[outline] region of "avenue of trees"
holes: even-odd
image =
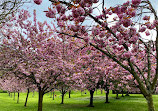
[[[117,93],[124,92],[137,92],[142,93],[147,102],[148,107],[148,111],[155,111],[152,94],[154,94],[157,86],[158,72],[158,38],[157,34],[158,28],[158,20],[157,11],[151,3],[150,0],[134,0],[128,1],[120,5],[114,7],[106,8],[105,4],[107,0],[47,0],[53,4],[45,12],[46,16],[57,22],[49,24],[45,21],[43,22],[37,21],[35,9],[33,13],[33,20],[30,20],[30,13],[26,10],[18,10],[16,14],[12,13],[7,21],[0,24],[0,31],[2,38],[0,44],[0,69],[1,73],[0,88],[12,92],[19,92],[28,89],[33,89],[39,92],[38,111],[42,111],[42,103],[44,94],[48,93],[57,88],[62,93],[62,105],[64,102],[64,94],[69,91],[75,89],[82,90],[87,89],[90,93],[90,102],[89,106],[93,108],[93,94],[96,89],[101,88],[106,91],[107,104],[108,102],[108,96],[109,90],[113,90]],[[42,0],[33,0],[38,5],[42,4]],[[97,6],[94,4],[100,4]]]

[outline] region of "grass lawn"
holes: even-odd
[[[104,103],[105,101],[105,94],[101,94],[100,91],[95,92],[94,95],[94,106],[96,107],[87,107],[87,106],[89,103],[89,94],[86,90],[87,94],[83,94],[81,97],[81,92],[77,91],[73,91],[71,95],[71,98],[68,98],[68,94],[66,94],[64,101],[65,104],[60,104],[61,100],[61,97],[59,92],[55,92],[56,96],[54,101],[51,97],[50,99],[50,94],[46,94],[44,95],[43,106],[43,111],[147,111],[147,105],[146,101],[142,95],[138,94],[130,94],[129,98],[128,96],[122,98],[120,94],[120,99],[115,99],[115,94],[111,94],[109,95],[109,99],[110,103],[108,104]],[[9,94],[5,93],[0,93],[0,111],[37,111],[38,95],[36,92],[34,97],[32,97],[32,93],[29,94],[28,102],[27,107],[24,107],[25,97],[26,97],[26,93],[20,93],[20,103],[18,104],[16,103],[17,98],[17,94],[16,93],[16,98],[14,101],[13,99],[13,95],[12,93],[12,98],[7,95]],[[153,97],[154,99],[154,103],[157,111],[158,111],[158,95],[154,95]]]

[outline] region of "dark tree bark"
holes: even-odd
[[[119,99],[118,95],[118,91],[116,91],[116,99]]]
[[[126,96],[130,96],[127,90],[125,97]]]
[[[55,92],[53,90],[53,101],[54,99]]]
[[[102,93],[102,88],[101,90],[101,95]]]
[[[96,96],[97,94],[97,88],[96,90]]]
[[[10,96],[10,92],[8,92],[9,97]]]
[[[109,103],[109,97],[108,99],[109,92],[109,88],[106,88],[106,102],[104,103]]]
[[[128,94],[124,95],[127,96],[131,96]]]
[[[18,91],[18,94],[17,103],[19,103],[19,97],[20,95]]]
[[[40,86],[38,89],[39,93],[38,106],[38,111],[42,111],[42,107],[43,99],[44,92],[42,90]]]
[[[13,100],[15,100],[15,93],[14,91],[14,96]]]
[[[121,94],[122,92],[122,97],[124,97],[124,91],[122,89]]]
[[[51,90],[50,98],[52,98],[52,92]]]
[[[29,94],[30,90],[29,92],[29,88],[26,90],[28,91],[27,94],[24,106],[26,107]]]
[[[92,90],[90,90],[90,105],[89,103],[88,107],[94,107],[93,102],[93,97],[94,91]]]
[[[64,95],[66,94],[62,93],[62,99],[61,104],[64,104]]]
[[[152,94],[149,94],[149,95],[145,97],[147,101],[148,107],[148,111],[155,111],[155,110],[153,102]]]
[[[71,98],[71,89],[69,92],[69,98]]]
[[[62,87],[61,94],[62,92],[62,99],[61,104],[64,104],[64,96],[66,92]]]
[[[33,93],[32,97],[34,97],[34,90]]]

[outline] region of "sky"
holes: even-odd
[[[27,3],[22,6],[21,8],[26,9],[31,13],[31,16],[33,14],[33,10],[36,9],[37,19],[40,21],[46,21],[44,20],[49,21],[53,20],[45,16],[45,12],[42,11],[46,11],[49,9],[47,8],[51,6],[51,2],[50,2],[47,0],[42,0],[44,1],[40,4],[42,5],[37,5],[32,1],[34,0],[30,0],[31,2],[32,3]]]
[[[23,5],[25,6],[21,7],[22,8],[29,10],[30,13],[33,13],[33,10],[36,9],[37,15],[37,19],[40,21],[44,21],[44,20],[48,21],[52,21],[53,20],[45,16],[45,12],[42,12],[48,10],[48,7],[51,7],[51,2],[48,1],[50,0],[43,0],[42,4],[41,5],[37,5],[32,1],[34,0],[31,0],[31,3],[27,3]],[[110,6],[115,6],[119,4],[121,4],[129,0],[105,0],[105,5],[108,9]],[[158,12],[158,0],[150,0],[154,6],[155,10],[156,8]],[[103,0],[98,0],[101,1]],[[96,5],[98,5],[97,3]]]

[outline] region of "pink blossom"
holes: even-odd
[[[103,38],[104,36],[105,38],[106,33],[107,32],[103,31],[99,34],[99,37]]]
[[[121,47],[117,47],[117,50],[120,51],[124,49],[122,46]]]
[[[102,27],[106,27],[107,26],[107,22],[105,22],[101,24]]]
[[[61,3],[60,5],[59,3],[57,6],[56,4],[56,9],[58,12],[59,14],[62,7]]]
[[[42,3],[42,0],[34,0],[34,4],[35,2],[38,6],[39,5]]]
[[[89,42],[89,38],[84,38],[84,40],[87,44]]]
[[[3,44],[7,44],[8,43],[7,39],[3,39]]]
[[[123,18],[123,14],[118,14],[118,16],[121,20]]]
[[[85,14],[85,10],[81,7],[77,7],[79,8],[73,8],[72,10],[72,14],[74,18],[76,18]]]
[[[63,14],[60,19],[64,21],[68,20],[67,19],[66,15],[64,14]]]
[[[141,2],[141,0],[132,0],[132,4],[135,5],[139,5]]]
[[[144,15],[143,20],[150,20],[150,16],[145,16]]]
[[[146,29],[146,27],[141,27],[139,30],[139,32],[144,32]]]
[[[85,10],[81,7],[77,8],[78,13],[79,11],[80,16],[85,14]]]
[[[55,18],[56,10],[54,9],[50,9],[49,7],[49,11],[44,11],[46,12],[46,16],[50,18]]]
[[[119,84],[117,85],[120,87],[123,85]]]
[[[128,6],[130,2],[128,1],[124,3],[123,4],[123,5]]]
[[[99,28],[93,28],[92,31],[93,36],[94,35],[98,35],[100,32]]]
[[[122,55],[126,58],[130,58],[131,56],[131,52],[126,52]]]
[[[154,20],[153,24],[156,28],[158,25],[158,20]]]
[[[98,3],[100,1],[98,0],[93,0],[93,3]]]
[[[147,31],[145,32],[146,36],[149,36],[151,34],[149,33],[151,32]]]
[[[85,19],[85,17],[83,16],[81,16],[78,18],[79,22],[83,22]]]
[[[132,38],[131,36],[130,42],[134,43],[138,40],[138,36],[133,36]]]
[[[125,13],[124,12],[126,11],[127,7],[126,6],[122,6],[121,8],[121,12]]]
[[[63,8],[61,4],[57,4],[59,5],[56,5],[56,9],[58,13],[64,14],[66,9],[64,7]]]
[[[136,15],[136,11],[133,11],[133,12],[129,14],[133,17]]]
[[[84,7],[85,5],[85,4],[84,0],[80,0],[79,5],[80,3],[80,6]]]
[[[131,62],[133,62],[134,64],[135,58],[133,56],[130,58]]]
[[[76,25],[71,25],[71,30],[75,32],[79,31],[80,27],[79,25],[75,26]]]
[[[120,41],[119,39],[119,45],[121,45],[125,43],[125,40],[121,39]]]
[[[131,25],[132,23],[130,19],[123,19],[123,21],[122,22],[124,27],[127,27]]]

